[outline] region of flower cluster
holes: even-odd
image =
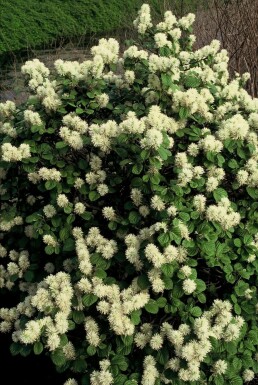
[[[27,144],[23,143],[18,147],[13,146],[9,143],[3,143],[1,147],[1,157],[3,161],[8,162],[13,162],[22,161],[22,159],[25,159],[31,157],[30,146]]]
[[[199,49],[193,47],[195,39],[191,32],[194,15],[190,14],[177,19],[170,10],[157,25],[151,20],[150,7],[144,3],[134,24],[140,35],[140,41],[129,42],[124,53],[116,40],[103,38],[91,50],[92,56],[80,62],[57,60],[52,71],[37,59],[25,63],[22,70],[32,94],[24,105],[17,108],[13,102],[0,103],[0,296],[11,295],[16,304],[0,308],[0,332],[12,333],[11,352],[24,354],[45,352],[60,370],[74,373],[74,378],[68,378],[64,385],[90,384],[96,385],[125,383],[147,385],[180,383],[237,383],[253,381],[257,372],[257,274],[258,100],[251,97],[243,87],[248,78],[248,74],[231,76],[228,70],[228,55],[217,40]]]
[[[231,206],[231,203],[228,198],[222,198],[218,204],[219,205],[212,205],[208,206],[206,210],[206,214],[207,220],[217,222],[222,226],[222,228],[226,230],[239,224],[241,219],[240,215],[237,211],[236,213]]]

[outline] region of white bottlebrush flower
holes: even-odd
[[[102,209],[102,213],[105,219],[110,220],[108,221],[112,221],[116,219],[116,214],[114,209],[112,208],[114,207],[112,207],[107,206]]]
[[[187,293],[188,295],[194,292],[195,291],[197,286],[194,280],[190,279],[185,279],[183,282],[183,289],[186,295]]]
[[[109,98],[108,94],[104,93],[101,94],[96,96],[96,102],[99,104],[100,108],[105,108],[109,102]]]
[[[217,375],[221,375],[225,373],[227,369],[228,365],[226,361],[224,360],[218,360],[214,363],[213,368],[213,372]]]
[[[239,170],[237,173],[236,177],[237,181],[238,182],[240,186],[244,185],[248,183],[249,175],[249,173],[245,170]]]
[[[249,132],[249,126],[248,122],[244,119],[242,115],[238,114],[235,114],[234,116],[224,121],[223,122],[218,132],[219,139],[223,140],[227,139],[244,140],[247,136]]]
[[[51,218],[56,214],[56,210],[54,206],[49,204],[49,205],[44,206],[43,211],[45,215],[47,218]]]
[[[138,13],[138,17],[134,20],[133,24],[137,30],[139,34],[145,34],[146,30],[152,27],[151,17],[150,10],[150,6],[147,4],[143,4],[140,9]]]
[[[154,244],[150,243],[146,246],[145,250],[145,254],[147,259],[157,268],[161,267],[162,264],[165,263],[165,258],[164,256]]]
[[[84,184],[84,180],[81,178],[76,178],[74,183],[74,187],[77,189],[80,189]]]
[[[206,188],[207,192],[211,192],[215,190],[218,186],[219,185],[219,181],[216,177],[212,176],[210,178],[209,176],[206,182]]]
[[[136,206],[140,206],[142,202],[143,196],[141,191],[137,188],[133,188],[131,191],[131,192],[130,196],[133,202]]]
[[[146,217],[150,214],[150,210],[148,206],[144,205],[143,205],[139,207],[139,211],[140,215],[144,216],[142,217]]]
[[[204,195],[200,194],[196,195],[195,195],[193,200],[193,204],[195,208],[198,212],[204,212],[206,207],[206,197]]]
[[[197,144],[193,143],[192,143],[188,146],[187,150],[188,154],[194,157],[196,157],[197,156],[199,152],[199,148]]]
[[[254,371],[249,369],[245,369],[243,373],[243,378],[244,382],[249,382],[253,380],[255,376],[255,375]]]
[[[24,117],[25,121],[33,125],[41,126],[43,123],[39,114],[39,113],[29,110],[25,110],[24,113]]]
[[[184,16],[180,19],[178,21],[178,27],[179,25],[182,29],[186,30],[189,29],[190,26],[194,23],[195,19],[195,15],[191,13],[187,14],[189,15]]]
[[[75,204],[74,208],[74,212],[79,215],[82,215],[85,211],[86,209],[84,204],[80,202],[79,202]]]
[[[44,269],[48,274],[52,274],[55,270],[55,267],[53,263],[49,262],[45,264]]]
[[[155,209],[153,210],[161,211],[165,209],[165,204],[161,198],[157,195],[154,195],[151,200],[151,208]]]
[[[178,224],[178,228],[180,232],[182,238],[185,238],[186,240],[190,240],[189,233],[189,231],[187,225],[185,224],[181,221]]]
[[[158,48],[162,48],[162,47],[166,46],[170,48],[172,47],[172,42],[167,39],[167,35],[164,33],[156,33],[154,36],[155,43]]]
[[[71,113],[69,114],[64,116],[62,120],[63,124],[72,130],[74,130],[80,133],[81,134],[83,134],[87,132],[88,126],[87,122],[82,119],[78,116],[75,114]]]
[[[68,206],[69,202],[69,201],[65,194],[59,194],[57,198],[57,204],[60,208],[64,208],[64,207]]]
[[[9,143],[5,143],[1,145],[2,156],[2,160],[8,162],[14,162],[21,161],[22,159],[31,158],[30,147],[28,144],[22,144],[18,147],[13,146]]]
[[[9,100],[4,103],[0,103],[0,117],[2,118],[6,118],[12,115],[16,110],[16,106],[14,102]]]
[[[69,379],[65,381],[64,385],[78,385],[78,383],[75,379],[71,378],[69,378]]]
[[[106,195],[107,193],[108,195],[109,190],[108,185],[107,185],[103,183],[102,183],[98,185],[97,188],[97,192],[102,196]]]
[[[135,79],[135,72],[130,70],[126,70],[124,74],[124,78],[126,82],[126,83],[130,85],[134,83]]]
[[[151,337],[150,343],[149,341],[150,345],[150,347],[154,350],[160,350],[163,344],[163,339],[161,335],[157,333],[155,334]]]
[[[192,273],[192,270],[190,266],[185,265],[180,268],[180,272],[184,274],[185,278],[189,277]]]
[[[41,333],[41,329],[40,325],[38,321],[31,320],[26,323],[25,330],[20,334],[20,338],[21,342],[27,344],[36,342],[39,338]]]
[[[144,148],[149,148],[158,149],[161,145],[163,141],[163,136],[161,132],[155,128],[150,128],[145,134],[144,138],[140,140],[141,147]]]
[[[141,384],[144,385],[154,385],[157,378],[158,378],[159,374],[159,373],[156,367],[155,358],[150,355],[144,357],[143,366],[144,367]]]
[[[223,148],[223,143],[215,138],[216,137],[212,135],[208,135],[204,137],[206,138],[200,140],[199,143],[199,147],[205,151],[205,152],[209,152],[210,151],[216,153],[220,153]]]
[[[85,325],[84,323],[86,334],[86,338],[89,344],[93,346],[97,347],[101,342],[99,334],[99,329],[97,324],[95,320],[91,317],[87,317],[85,320]]]
[[[172,205],[168,207],[167,210],[168,215],[173,217],[176,216],[177,212],[177,208],[174,206]]]
[[[178,370],[179,372],[180,366],[180,359],[178,358],[173,358],[169,360],[166,365],[167,368],[177,372]]]
[[[50,246],[55,247],[59,244],[58,243],[55,239],[54,237],[49,234],[47,234],[43,236],[43,241],[46,245]]]

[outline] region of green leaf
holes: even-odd
[[[222,199],[220,198],[227,197],[228,197],[227,191],[222,188],[217,188],[217,189],[213,191],[213,196],[217,203],[218,202]]]
[[[98,298],[97,296],[91,293],[89,294],[85,294],[82,298],[82,302],[84,306],[88,307],[95,303],[96,301],[97,303]]]
[[[243,379],[239,376],[235,376],[231,378],[229,382],[230,385],[243,385]]]
[[[63,251],[73,251],[75,248],[75,242],[72,238],[68,238],[67,241],[66,239],[63,247]]]
[[[127,345],[127,346],[132,344],[133,343],[133,339],[134,339],[133,335],[128,335],[126,336],[122,336],[121,338],[124,344]]]
[[[10,351],[13,356],[17,355],[19,354],[22,347],[23,346],[19,343],[13,343],[15,342],[11,343],[10,347]]]
[[[199,293],[198,294],[206,290],[206,285],[204,281],[199,279],[196,279],[195,281],[197,285],[197,287],[195,293]]]
[[[107,272],[106,274],[105,270],[98,268],[95,270],[94,276],[99,278],[103,279],[107,277]]]
[[[236,357],[234,357],[232,363],[233,366],[235,370],[239,371],[238,372],[240,371],[242,367],[242,363],[241,359],[240,359]]]
[[[196,306],[194,306],[194,307],[190,309],[190,312],[192,316],[196,317],[200,317],[202,315],[202,311],[200,307]]]
[[[123,385],[125,382],[127,378],[127,376],[120,373],[120,374],[117,375],[114,380],[114,385]]]
[[[157,185],[160,183],[160,174],[158,173],[155,174],[150,176],[150,180],[152,184]]]
[[[26,217],[26,223],[32,223],[38,221],[40,217],[40,214],[38,213],[34,213]]]
[[[248,283],[244,282],[243,280],[239,280],[237,284],[235,286],[235,294],[236,292],[237,296],[242,297],[244,296],[245,292],[249,287]]]
[[[170,238],[169,233],[163,233],[159,235],[157,239],[159,243],[162,247],[168,246],[170,242]]]
[[[23,357],[27,357],[31,352],[31,346],[29,345],[25,345],[24,347],[24,344],[21,348],[20,353]]]
[[[149,313],[153,314],[157,314],[159,310],[159,307],[156,301],[152,299],[150,299],[148,303],[145,306],[145,310]]]
[[[51,255],[54,254],[55,250],[56,249],[52,246],[49,246],[49,245],[45,247],[45,252],[47,255]]]
[[[165,263],[167,264],[163,264],[161,267],[161,270],[166,277],[171,277],[173,276],[174,268],[172,263]]]
[[[239,167],[237,166],[239,166],[237,161],[234,159],[230,159],[229,163],[228,161],[228,165],[231,169],[235,169]]]
[[[223,385],[225,384],[224,379],[222,375],[216,375],[214,378],[214,384],[217,385]]]
[[[168,88],[173,85],[173,83],[172,79],[171,74],[166,73],[162,73],[161,75],[161,79],[162,85],[166,88]]]
[[[239,238],[235,238],[237,239],[234,239],[234,245],[237,247],[241,247],[242,243],[242,242]]]
[[[254,199],[257,200],[258,198],[258,190],[257,188],[247,187],[246,189],[248,194]]]
[[[65,241],[68,237],[69,239],[70,232],[70,228],[64,227],[59,231],[59,236],[61,240],[61,241]]]
[[[201,293],[197,296],[199,302],[202,303],[206,303],[206,298],[205,294]]]
[[[84,322],[85,318],[85,316],[83,312],[82,311],[78,311],[74,310],[72,313],[72,317],[74,321],[76,324],[80,324]]]
[[[87,364],[85,360],[86,359],[81,358],[77,358],[74,362],[73,360],[72,368],[73,372],[78,373],[86,372],[85,371],[87,367]]]
[[[66,363],[66,359],[64,353],[59,349],[56,350],[50,354],[51,359],[53,363],[57,366],[61,366],[65,364]]]
[[[150,287],[150,283],[147,276],[146,275],[142,275],[137,278],[137,283],[139,287],[143,290],[144,290]]]
[[[148,159],[150,155],[150,151],[145,149],[141,151],[140,156],[142,160],[144,160]]]
[[[37,355],[41,354],[43,350],[43,344],[39,341],[38,341],[34,343],[33,348],[34,354]]]
[[[23,276],[26,282],[33,282],[33,281],[35,277],[35,275],[33,271],[27,270],[24,274],[24,276]]]
[[[89,197],[90,201],[95,201],[100,198],[100,194],[96,191],[90,191],[89,193]]]
[[[136,325],[140,324],[141,320],[140,315],[141,317],[141,311],[139,310],[134,310],[131,314],[130,316],[131,320],[131,322],[135,325]]]
[[[168,362],[169,358],[169,352],[167,348],[165,347],[164,347],[158,351],[156,358],[157,362],[164,366]]]
[[[171,278],[164,276],[162,279],[164,283],[166,291],[167,290],[171,290],[173,287],[173,282]]]
[[[129,215],[129,219],[128,217],[130,223],[135,225],[136,224],[141,220],[141,218],[140,214],[136,211],[131,211]]]
[[[165,307],[167,303],[167,299],[164,297],[159,297],[156,301],[156,302],[160,308],[164,308]]]
[[[159,146],[158,152],[162,160],[167,160],[168,158],[168,154],[166,150],[167,149],[165,149],[161,146],[160,148]]]
[[[96,354],[96,347],[91,345],[87,347],[87,352],[89,356],[92,356]]]
[[[189,114],[189,110],[185,107],[181,107],[179,110],[179,115],[180,119],[184,119],[188,118]]]
[[[55,144],[56,149],[62,149],[69,146],[68,145],[67,143],[63,141],[60,141]]]
[[[76,114],[80,115],[80,114],[84,113],[84,110],[81,108],[76,108],[76,112],[75,110]]]
[[[237,353],[237,349],[236,342],[234,341],[230,342],[226,342],[225,345],[226,351],[231,354],[234,355]]]
[[[201,80],[195,76],[193,75],[189,75],[191,76],[187,76],[185,80],[185,86],[189,88],[196,88],[200,86],[201,82]]]
[[[114,364],[119,366],[122,365],[127,362],[124,356],[120,355],[115,355],[111,360],[111,364]]]
[[[143,168],[143,165],[140,163],[136,164],[132,167],[132,173],[138,175],[142,172]]]

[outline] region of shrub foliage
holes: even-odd
[[[0,292],[16,301],[13,307],[0,309],[0,331],[12,333],[11,353],[25,356],[31,354],[48,354],[59,372],[68,372],[66,384],[117,385],[192,384],[239,385],[253,380],[258,371],[257,336],[257,270],[258,228],[257,224],[258,172],[258,100],[250,97],[243,87],[248,78],[248,73],[230,80],[227,67],[228,57],[225,50],[220,50],[218,40],[194,52],[194,37],[191,33],[194,14],[178,19],[169,11],[165,12],[164,21],[152,26],[149,5],[143,5],[134,24],[140,34],[137,42],[130,41],[122,54],[115,39],[103,39],[91,50],[93,58],[81,63],[56,60],[54,74],[36,59],[26,62],[22,69],[32,93],[25,105],[18,108],[10,101],[0,105],[1,122],[0,176],[1,180],[0,233]]]

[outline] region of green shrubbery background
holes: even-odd
[[[140,6],[144,1],[140,0],[76,0],[18,0],[0,0],[0,9],[4,11],[0,15],[0,54],[2,58],[7,56],[10,52],[17,52],[33,47],[41,47],[52,43],[60,38],[66,38],[70,40],[79,36],[95,34],[104,34],[111,31],[119,29],[124,29],[130,26]],[[170,1],[150,0],[149,2],[153,11],[157,15],[162,14],[167,5],[176,6],[175,1]],[[195,9],[197,2],[188,0],[180,3],[180,7]]]

